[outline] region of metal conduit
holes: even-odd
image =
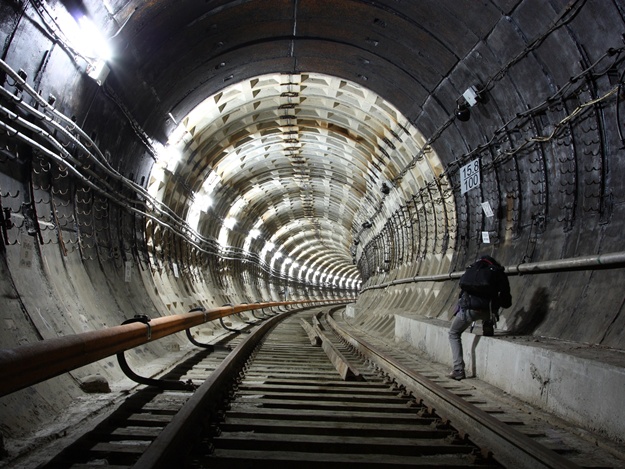
[[[41,382],[69,371],[115,354],[213,320],[255,309],[278,306],[325,304],[345,303],[353,299],[340,299],[336,300],[305,300],[259,303],[252,305],[229,306],[179,315],[159,317],[150,320],[148,328],[145,323],[137,322],[116,326],[101,330],[48,339],[35,343],[22,345],[11,349],[0,349],[0,397]]]
[[[508,275],[518,275],[551,272],[574,271],[574,270],[593,269],[604,267],[612,267],[625,266],[625,252],[618,252],[592,255],[566,259],[544,261],[531,263],[525,263],[504,267]],[[418,276],[400,279],[395,280],[376,285],[369,286],[361,290],[360,293],[370,290],[380,289],[403,284],[423,282],[436,282],[459,279],[465,271],[450,272],[452,273],[426,276]]]

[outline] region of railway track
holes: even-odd
[[[166,378],[192,382],[198,386],[195,391],[145,388],[137,392],[101,425],[59,454],[46,467],[79,469],[93,466],[146,468],[151,467],[226,468],[249,467],[382,467],[401,466],[432,467],[625,467],[625,462],[563,437],[508,405],[498,403],[471,384],[447,379],[432,365],[374,338],[355,339],[319,307],[295,313],[286,313],[266,321],[251,334],[238,334],[230,343],[235,350],[203,351],[174,369]]]
[[[324,327],[324,335],[344,360],[344,368],[352,367],[351,379],[344,380],[322,347],[312,347],[299,316],[284,320],[255,352],[242,377],[238,381],[235,392],[213,425],[220,430],[204,436],[202,444],[196,446],[190,456],[189,467],[248,467],[262,463],[274,467],[323,467],[412,465],[417,466],[500,467],[494,460],[486,461],[476,446],[461,438],[457,431],[428,410],[426,406],[417,404],[410,396],[381,373],[372,368],[343,345]]]
[[[188,385],[188,389],[168,389],[165,383],[163,387],[147,386],[141,388],[130,396],[109,416],[101,423],[60,452],[50,461],[37,467],[53,469],[61,468],[84,469],[96,467],[119,468],[129,468],[134,466],[137,460],[170,423],[173,418],[194,394],[194,389],[200,386],[211,375],[238,344],[246,338],[248,327],[225,337],[211,347],[201,349],[195,354],[177,365],[159,380],[176,384],[169,387],[178,388],[181,383]]]

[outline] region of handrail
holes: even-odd
[[[506,266],[505,270],[508,275],[517,275],[552,272],[573,271],[595,268],[613,268],[625,266],[625,252],[608,253],[563,259],[544,261]],[[386,288],[392,286],[411,283],[428,282],[436,282],[459,279],[465,271],[457,271],[443,274],[410,277],[392,280],[392,281],[365,287],[358,293],[364,293],[365,291]]]
[[[250,310],[267,307],[309,304],[345,303],[354,299],[340,299],[336,300],[300,300],[237,305],[177,315],[159,317],[151,319],[149,325],[139,322],[134,322],[104,329],[43,340],[35,343],[21,345],[10,349],[0,349],[0,396],[6,395],[115,354],[213,320]]]

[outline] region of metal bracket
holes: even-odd
[[[241,315],[243,313],[236,313],[243,323],[250,325],[254,325],[256,323],[254,322],[250,322],[243,319]],[[241,305],[248,305],[248,303],[241,303]],[[252,312],[252,316],[253,314],[254,318],[258,319],[260,318],[256,318],[253,313],[253,309]]]
[[[190,380],[186,382],[180,381],[159,379],[144,377],[137,374],[129,367],[125,357],[124,351],[116,353],[119,366],[129,379],[141,384],[158,387],[164,389],[193,391],[197,388]],[[145,315],[135,315],[134,317],[123,322],[122,325],[138,322],[144,323],[147,327],[147,333],[148,341],[151,337],[151,332],[150,319]]]
[[[219,318],[220,323],[223,328],[230,332],[237,333],[235,334],[244,333],[250,333],[249,331],[245,331],[241,330],[233,329],[226,326],[223,320],[223,318]],[[228,306],[232,307],[234,313],[234,306],[232,303],[228,303],[223,305],[224,306]]]
[[[253,318],[259,320],[263,320],[263,318],[261,317],[259,317],[255,314],[255,310],[253,308],[250,312]],[[248,304],[250,303],[246,303],[244,304]],[[261,311],[262,313],[262,308]],[[257,301],[256,303],[258,303]]]
[[[211,352],[218,351],[228,351],[228,352],[232,351],[232,347],[230,346],[207,344],[201,343],[194,339],[190,331],[190,329],[186,329],[185,331],[188,339],[193,345],[207,349]],[[204,307],[197,307],[190,310],[189,313],[196,312],[203,312],[205,316],[205,321],[206,323],[207,313]]]
[[[15,226],[11,218],[11,209],[7,207],[3,207],[0,198],[0,224],[2,231],[4,242],[4,244],[9,244],[7,231]]]
[[[255,318],[263,320],[264,319],[266,319],[271,316],[269,316],[265,313],[264,308],[261,307],[260,309],[260,313],[258,314],[262,314],[262,317],[259,317],[254,314],[256,310],[252,310],[252,314]],[[257,304],[261,304],[260,300],[255,303]]]

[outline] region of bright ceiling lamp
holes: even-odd
[[[237,222],[236,218],[228,217],[224,220],[223,225],[224,227],[230,230],[232,230],[236,224]]]
[[[55,20],[70,46],[81,56],[87,61],[87,66],[86,73],[100,85],[102,85],[108,75],[110,70],[107,63],[112,57],[112,51],[110,46],[94,23],[86,16],[83,13],[75,12],[73,16],[70,12],[59,9],[55,14]]]
[[[248,234],[244,242],[243,249],[245,251],[249,253],[252,240],[256,239],[260,236],[261,232],[258,228],[254,227],[256,228],[251,229]],[[262,222],[262,220],[258,221],[255,226],[259,226]]]
[[[189,209],[187,217],[187,222],[191,229],[197,230],[199,223],[201,212],[205,212],[206,213],[213,203],[212,199],[209,195],[205,194],[200,195],[196,194],[192,203]]]
[[[89,59],[107,61],[112,58],[112,51],[110,46],[94,23],[83,13],[75,12],[75,16],[66,10],[58,9],[55,13],[55,19],[58,26],[70,45],[83,56]]]
[[[156,157],[158,165],[162,168],[164,168],[173,173],[182,157],[181,153],[178,149],[173,146],[169,145],[165,146],[159,144],[155,144],[157,152]]]
[[[271,259],[270,264],[270,269],[274,269],[275,263],[281,258],[282,258],[284,254],[280,251],[276,251]]]
[[[87,16],[80,16],[77,22],[79,28],[80,44],[86,55],[97,60],[106,61],[110,60],[112,57],[112,52],[109,45],[93,22]]]
[[[217,240],[220,248],[225,249],[229,248],[228,237],[229,231],[233,229],[237,222],[236,218],[230,217],[226,217],[223,221]]]

